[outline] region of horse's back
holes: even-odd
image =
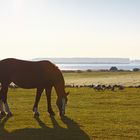
[[[45,84],[50,84],[54,85],[57,81],[63,81],[63,77],[61,71],[52,63],[51,62],[46,60],[42,61],[29,61],[21,60],[10,58],[9,59],[5,59],[1,61],[0,62],[0,71],[3,76],[2,78],[5,80],[6,80],[6,78],[12,82],[13,82],[21,87],[34,88],[32,87],[42,86],[40,85],[45,86]]]

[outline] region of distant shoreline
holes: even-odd
[[[62,72],[67,73],[83,73],[90,72],[88,73],[93,72],[133,72],[133,70],[122,70],[112,71],[104,69],[100,70],[96,70],[88,69],[86,70],[61,70]]]
[[[60,67],[58,68],[64,71],[108,71],[113,67],[117,67],[115,68],[119,71],[133,71],[135,69],[140,69],[140,64],[56,64],[57,67]]]

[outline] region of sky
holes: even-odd
[[[41,57],[45,58],[50,57],[87,57],[102,58],[106,57],[108,58],[113,57],[136,59],[140,59],[140,0],[0,0],[0,59],[11,57],[25,59],[37,58]]]

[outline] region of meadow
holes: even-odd
[[[66,88],[66,90],[70,92],[68,103],[66,110],[66,118],[60,118],[58,114],[58,110],[55,103],[56,101],[56,95],[54,89],[52,92],[52,105],[54,110],[56,114],[55,117],[50,117],[47,111],[46,99],[45,94],[43,94],[39,105],[40,117],[34,119],[32,109],[35,98],[35,89],[30,89],[30,90],[18,88],[16,89],[9,89],[8,99],[11,110],[13,112],[13,116],[9,118],[5,117],[0,119],[0,140],[26,140],[24,139],[33,140],[47,140],[45,139],[52,140],[101,140],[113,140],[127,140],[140,139],[140,88],[126,88],[123,90],[119,90],[117,89],[114,91],[107,90],[103,91],[96,91],[91,88]],[[92,72],[94,73],[64,73],[65,78],[67,83],[69,79],[80,79],[83,77],[91,78],[105,77],[109,76],[105,73],[101,74]],[[110,73],[109,77],[114,76],[123,76],[130,75],[127,73]],[[136,75],[137,78],[140,73],[131,73],[132,75]]]
[[[136,86],[140,85],[140,72],[138,71],[139,72],[127,71],[119,71],[115,72],[107,71],[94,71],[90,72],[84,71],[86,72],[65,72],[64,75],[66,83],[66,84],[77,85],[88,85],[92,84],[96,85],[101,84],[111,85],[116,84],[127,86],[134,86],[132,85]]]

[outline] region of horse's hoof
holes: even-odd
[[[7,117],[12,117],[14,115],[10,112],[8,112]]]
[[[55,114],[52,110],[50,113],[49,111],[50,116],[55,116]]]
[[[55,116],[55,114],[53,110],[51,109],[49,111],[48,109],[48,113],[51,115],[49,116]]]
[[[40,114],[37,112],[35,114],[34,112],[34,117],[39,117]]]
[[[65,113],[59,113],[59,115],[62,119],[65,115]]]
[[[1,116],[6,116],[6,114],[3,110],[1,113]]]
[[[4,117],[0,112],[0,120]]]

